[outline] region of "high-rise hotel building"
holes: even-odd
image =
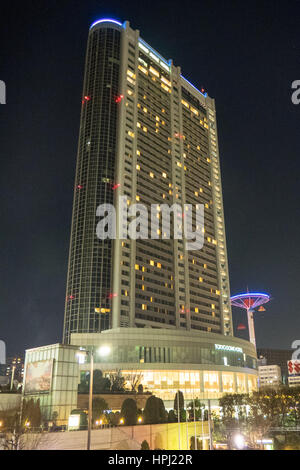
[[[180,68],[151,48],[127,22],[122,24],[112,20],[100,20],[92,25],[89,33],[85,69],[73,209],[64,326],[64,342],[70,342],[70,333],[94,333],[118,327],[146,327],[208,332],[232,336],[232,326],[229,285],[215,103],[203,89],[199,90],[183,77]],[[96,208],[103,203],[113,203],[118,214],[120,196],[126,196],[128,206],[137,202],[148,206],[155,204],[204,205],[204,247],[200,250],[185,250],[185,240],[164,239],[159,211],[157,215],[159,223],[156,240],[129,239],[99,240],[96,235]]]
[[[43,414],[50,420],[54,411],[59,412],[58,423],[65,424],[71,411],[77,407],[77,384],[85,380],[90,363],[78,364],[78,348],[93,349],[95,367],[107,374],[120,369],[129,388],[139,375],[144,389],[163,399],[168,408],[173,408],[175,392],[182,390],[187,401],[197,397],[203,402],[213,398],[213,407],[224,393],[247,393],[257,388],[257,359],[254,344],[233,336],[217,133],[215,103],[204,91],[196,89],[181,73],[180,67],[165,59],[140,38],[139,31],[131,29],[128,22],[122,24],[112,20],[101,20],[90,26],[85,69],[73,209],[64,326],[64,344],[45,346],[26,351],[24,394],[26,398],[39,398]],[[120,215],[119,196],[123,196],[129,211],[136,202],[147,206],[158,204],[159,210],[154,215],[157,239],[100,239],[95,235],[98,222],[97,207],[105,203],[112,204]],[[204,246],[198,250],[186,250],[186,239],[166,239],[161,217],[163,204],[170,207],[176,203],[180,205],[204,205]],[[51,386],[38,392],[31,380],[30,369],[42,371],[52,363]],[[197,228],[193,209],[193,230]]]

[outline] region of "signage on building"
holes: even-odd
[[[300,375],[300,360],[290,360],[287,362],[289,375]]]
[[[242,348],[228,345],[215,344],[215,349],[218,350],[232,352],[243,353],[243,352]]]
[[[53,360],[46,360],[42,361],[39,361],[28,363],[26,368],[25,387],[25,393],[34,393],[49,392],[51,388]]]

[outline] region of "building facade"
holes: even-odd
[[[182,76],[180,67],[165,59],[141,38],[138,30],[133,30],[129,24],[105,19],[91,25],[87,46],[73,206],[65,308],[63,345],[52,345],[26,351],[24,396],[39,398],[44,416],[49,420],[56,410],[61,423],[66,423],[70,413],[77,404],[77,388],[82,376],[89,370],[90,363],[78,364],[78,348],[93,349],[95,367],[106,374],[120,369],[129,385],[133,376],[140,374],[144,390],[162,398],[167,408],[173,408],[176,391],[182,390],[186,399],[217,400],[225,393],[246,393],[257,389],[257,360],[255,347],[251,343],[233,336],[216,117],[215,102],[203,89],[199,90]],[[116,219],[116,235],[105,239],[99,237],[98,226],[103,203],[114,208]],[[203,246],[192,250],[185,230],[186,220],[190,220],[193,232],[202,233]],[[139,224],[140,237],[128,237],[127,233],[137,212],[148,214]],[[170,224],[170,234],[163,220],[167,207]],[[196,209],[204,210],[200,222],[196,216]],[[175,227],[183,232],[183,236],[175,236]],[[127,217],[125,222],[121,217],[125,210]]]
[[[26,400],[34,399],[35,401],[39,400],[43,419],[44,422],[49,422],[56,421],[58,425],[67,423],[70,414],[73,409],[77,408],[77,394],[79,371],[79,366],[77,357],[78,347],[60,344],[54,344],[26,350],[25,369],[23,383],[23,398]]]
[[[282,379],[283,384],[288,384],[288,371],[287,362],[291,359],[293,351],[291,350],[274,349],[266,348],[257,348],[257,356],[259,360],[264,358],[266,361],[264,365],[270,365],[275,364],[280,366]]]
[[[247,393],[257,389],[257,363],[255,347],[247,341],[217,334],[201,332],[184,332],[176,330],[157,329],[154,334],[153,329],[120,328],[104,331],[100,334],[71,334],[71,342],[75,345],[87,349],[94,348],[94,367],[101,370],[104,374],[121,369],[130,389],[131,376],[139,377],[144,390],[150,392],[163,399],[166,407],[173,408],[174,398],[177,390],[181,390],[184,394],[185,399],[190,400],[197,397],[204,401],[208,399],[217,400],[225,393]],[[89,362],[80,365],[81,373],[89,371]]]
[[[147,327],[209,332],[232,335],[232,326],[222,193],[219,159],[215,102],[205,92],[197,89],[181,75],[181,69],[165,59],[142,40],[138,30],[133,30],[127,21],[123,24],[110,20],[100,20],[92,25],[89,32],[85,70],[74,195],[64,326],[64,342],[70,343],[70,333],[93,333],[120,327]],[[114,204],[117,220],[120,212],[120,196],[126,197],[127,210],[136,202],[149,208],[152,203],[157,205],[155,240],[121,238],[101,240],[96,237],[97,207],[101,204]],[[161,223],[161,205],[166,204],[170,207],[176,203],[183,208],[184,204],[192,204],[194,208],[204,204],[204,247],[200,250],[186,250],[186,239],[167,239]],[[193,213],[193,229],[197,229]]]
[[[277,365],[263,365],[258,367],[259,385],[259,387],[267,387],[278,386],[282,384],[281,368]]]

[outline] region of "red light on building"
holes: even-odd
[[[69,297],[69,301],[70,300],[74,299],[76,297],[72,295],[69,295],[68,299]]]
[[[122,185],[120,183],[116,183],[118,184],[114,184],[112,187],[112,190],[114,190],[120,187]]]
[[[117,293],[109,293],[108,296],[109,300],[110,299],[114,297],[117,297]]]
[[[124,95],[122,94],[120,95],[118,95],[115,99],[115,103],[120,103],[121,101],[124,97]]]
[[[78,190],[83,189],[83,186],[79,184],[78,186],[77,184],[77,189],[80,189]]]
[[[88,101],[90,101],[91,97],[87,95],[85,95],[82,101],[82,105],[83,104]]]
[[[179,133],[175,133],[174,136],[177,138],[182,139],[183,137],[184,136]]]

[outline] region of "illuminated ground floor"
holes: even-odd
[[[85,362],[80,363],[78,354],[83,349],[94,353],[94,370],[99,369],[105,374],[120,370],[125,379],[129,389],[131,389],[132,379],[138,377],[144,391],[148,391],[163,399],[166,409],[173,408],[175,395],[178,390],[183,392],[185,400],[190,401],[194,398],[199,398],[203,403],[210,399],[212,407],[217,406],[219,398],[225,393],[247,393],[257,389],[257,361],[255,348],[251,343],[237,338],[210,333],[159,329],[120,328],[96,334],[72,334],[71,345],[56,344],[32,349],[26,352],[23,394],[25,398],[39,399],[44,419],[51,421],[54,413],[58,416],[57,423],[66,424],[71,411],[77,407],[78,385],[90,369],[89,354],[85,354]]]
[[[121,370],[129,388],[133,378],[139,376],[144,391],[149,391],[163,399],[167,408],[172,408],[175,394],[179,389],[183,392],[185,399],[190,400],[197,397],[204,401],[208,399],[216,401],[225,393],[249,393],[257,389],[257,366],[255,349],[251,343],[240,339],[213,334],[164,330],[119,328],[115,330],[108,330],[100,334],[72,334],[72,343],[86,349],[94,349],[94,367],[102,370],[103,374],[117,370]],[[80,365],[80,375],[89,370],[89,362]]]

